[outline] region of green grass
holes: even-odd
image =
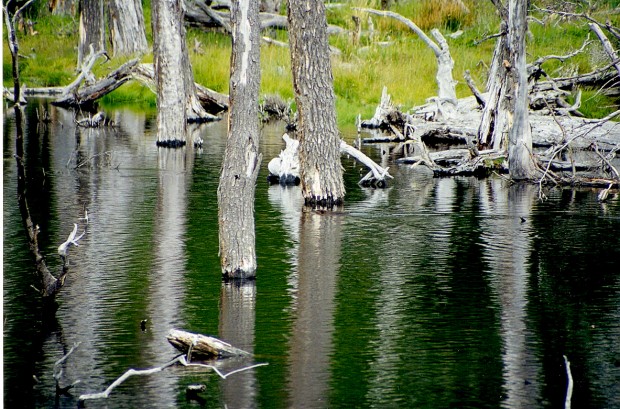
[[[338,120],[341,126],[351,126],[359,112],[365,117],[371,116],[380,97],[383,86],[387,86],[394,102],[406,110],[425,101],[436,94],[436,61],[432,52],[407,26],[388,18],[373,16],[374,36],[363,35],[355,45],[351,35],[332,36],[329,43],[340,50],[342,54],[332,56],[332,63]],[[414,21],[429,34],[431,28],[439,28],[445,36],[459,29],[464,31],[462,37],[448,40],[455,63],[453,74],[457,83],[457,96],[462,97],[471,95],[463,79],[464,70],[469,69],[479,88],[483,89],[495,42],[491,40],[476,44],[476,40],[499,31],[499,20],[489,1],[463,0],[470,12],[453,8],[435,0],[402,0],[394,3],[393,10]],[[39,32],[36,36],[19,35],[20,53],[26,57],[20,60],[22,82],[30,86],[58,86],[68,84],[75,76],[77,36],[77,23],[74,19],[49,15],[43,10],[39,10],[36,27]],[[208,33],[192,28],[187,33],[188,47],[196,81],[219,92],[228,93],[231,39],[220,33]],[[528,57],[530,61],[548,54],[566,54],[581,46],[589,31],[585,21],[571,20],[544,24],[530,23],[531,36],[528,41]],[[285,101],[294,99],[288,49],[262,43],[261,50],[261,95],[280,95]],[[607,61],[596,42],[583,53],[565,62],[550,61],[543,64],[546,71],[554,75],[590,72],[593,68],[607,65]],[[134,83],[125,85],[102,100],[103,105],[129,104],[153,108],[156,98],[150,90]],[[356,6],[378,8],[379,0],[350,0],[347,6],[327,10],[329,23],[353,30],[352,14],[360,15],[364,32],[369,29],[368,16],[351,9]],[[584,109],[590,115],[603,116],[616,109],[617,101],[597,96],[587,101],[584,94]],[[6,87],[12,84],[10,55],[4,38],[3,79]],[[116,59],[95,66],[94,73],[101,77],[127,60]],[[264,34],[287,43],[289,37],[285,31],[273,30]],[[147,37],[152,42],[150,28],[150,1],[144,5]],[[602,7],[597,17],[602,21],[608,18],[617,19]],[[152,55],[146,55],[141,60],[152,63]]]

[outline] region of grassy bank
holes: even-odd
[[[329,22],[354,31],[354,25],[351,16],[355,14],[361,17],[363,33],[358,42],[354,42],[352,35],[332,36],[329,42],[341,51],[332,60],[339,124],[344,127],[353,124],[358,113],[365,117],[371,116],[379,99],[382,87],[387,86],[395,102],[405,109],[424,103],[426,99],[436,94],[435,74],[436,66],[434,54],[418,37],[402,24],[386,18],[372,16],[372,28],[368,23],[368,17],[353,10],[350,6],[377,7],[372,0],[349,1],[346,6],[327,9]],[[457,92],[460,97],[470,95],[463,79],[463,72],[468,68],[481,89],[484,84],[494,45],[494,40],[476,43],[480,39],[498,31],[499,22],[492,5],[486,1],[465,0],[468,10],[445,6],[434,0],[399,1],[392,10],[411,19],[428,33],[431,28],[439,28],[445,36],[461,29],[463,33],[459,38],[448,38],[455,64],[454,77],[458,81]],[[78,41],[77,20],[67,17],[52,16],[42,12],[36,17],[37,36],[19,35],[20,53],[24,56],[20,61],[22,82],[29,86],[58,86],[67,84],[75,77],[76,47]],[[231,42],[227,36],[219,33],[206,33],[190,27],[187,37],[196,81],[215,90],[227,93]],[[589,32],[583,20],[561,21],[556,20],[543,24],[530,23],[531,35],[528,42],[529,60],[550,54],[566,54],[580,47]],[[261,94],[266,95],[276,94],[285,99],[293,99],[292,83],[288,48],[264,44],[261,49],[262,73]],[[563,63],[552,61],[545,63],[545,69],[553,76],[587,72],[608,63],[596,41],[583,53]],[[156,99],[151,91],[135,83],[122,87],[102,100],[103,105],[132,104],[153,109]],[[581,110],[588,115],[600,116],[617,109],[615,102],[594,92],[586,92]],[[3,77],[5,86],[11,85],[11,63],[5,38],[4,40]],[[95,67],[95,75],[104,75],[127,60],[116,59]],[[263,34],[287,42],[287,32],[274,30]],[[152,37],[150,31],[150,11],[147,4],[145,12],[149,42]],[[143,62],[152,62],[152,55],[143,56]],[[609,17],[604,11],[600,11],[602,21]]]

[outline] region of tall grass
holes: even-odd
[[[332,56],[332,63],[338,120],[341,126],[353,124],[358,112],[366,117],[371,116],[380,97],[382,87],[387,86],[393,100],[405,110],[420,104],[437,93],[435,80],[436,60],[431,50],[407,27],[392,19],[360,14],[354,7],[379,7],[380,0],[350,0],[344,7],[330,8],[327,12],[328,22],[354,31],[352,15],[360,16],[363,33],[357,44],[351,34],[330,37],[330,44],[339,50],[341,54]],[[499,31],[499,19],[491,2],[482,0],[463,0],[464,8],[452,0],[402,0],[394,3],[392,10],[412,20],[428,34],[432,28],[437,28],[446,36],[460,29],[464,33],[458,38],[447,38],[455,64],[453,75],[457,83],[457,96],[462,97],[471,94],[463,79],[463,72],[468,68],[479,87],[483,88],[495,44],[493,40],[476,43],[479,39]],[[22,81],[30,86],[56,86],[68,84],[75,76],[77,36],[77,22],[70,18],[46,15],[42,10],[37,20],[36,28],[40,33],[35,36],[20,35],[21,54],[27,57],[20,60]],[[220,33],[206,33],[190,27],[187,34],[188,47],[196,81],[219,92],[228,93],[231,39]],[[530,61],[547,54],[565,54],[580,47],[588,32],[586,22],[572,19],[567,21],[553,21],[545,25],[530,23],[531,35],[528,39],[528,57]],[[294,99],[288,49],[268,44],[261,44],[261,95],[278,95],[287,100]],[[587,51],[565,62],[549,61],[544,66],[547,72],[559,75],[588,72],[597,66],[606,65],[608,61],[593,44]],[[155,97],[150,90],[136,84],[123,86],[102,100],[104,104],[125,104],[132,100],[143,106],[154,107]],[[7,45],[4,39],[3,75],[5,86],[11,83],[11,65]],[[127,60],[114,58],[111,62],[94,67],[96,75],[104,75]],[[615,109],[613,100],[607,100],[596,107],[608,107],[603,110],[589,110],[598,115],[604,115],[611,109]],[[284,42],[289,41],[286,31],[273,30],[263,33]],[[145,5],[145,19],[147,27],[147,39],[151,40],[149,1]],[[603,22],[608,16],[603,8],[599,12]],[[143,56],[143,61],[152,62],[152,55]]]

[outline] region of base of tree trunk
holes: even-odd
[[[172,149],[180,148],[186,146],[186,141],[178,140],[165,140],[163,141],[157,141],[156,144],[158,147],[167,148],[174,148]]]

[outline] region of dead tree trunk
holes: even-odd
[[[506,105],[507,85],[506,71],[509,67],[505,64],[509,62],[508,55],[506,34],[499,37],[495,47],[489,76],[486,88],[488,92],[487,101],[482,114],[482,118],[478,130],[478,143],[480,148],[491,148],[499,151],[500,146],[505,146],[504,139],[505,139],[507,124],[507,109]],[[502,31],[506,31],[506,22],[502,21]]]
[[[51,13],[55,15],[68,15],[75,16],[76,7],[76,0],[50,0],[48,4],[48,8]]]
[[[91,44],[95,53],[105,50],[105,34],[103,0],[81,0],[80,5],[79,38],[77,68],[81,67],[84,59],[89,55]]]
[[[183,12],[181,0],[152,0],[152,21],[155,80],[157,92],[157,146],[176,147],[185,145],[187,132],[186,107],[187,94],[184,78],[178,78],[185,75],[182,52],[185,40],[183,33]]]
[[[148,47],[145,31],[145,27],[142,4],[140,0],[109,0],[108,5],[109,33],[114,56],[147,53]]]
[[[18,57],[19,47],[15,29],[15,25],[19,16],[23,10],[31,4],[35,0],[31,0],[15,11],[11,18],[6,4],[2,7],[7,29],[7,34],[10,53],[11,51],[12,67],[12,73],[14,88],[13,95],[14,103],[17,104],[21,103],[19,72],[19,66]]]
[[[261,160],[258,150],[260,133],[258,118],[258,103],[260,80],[260,27],[258,17],[258,2],[251,0],[238,0],[233,2],[231,11],[232,31],[232,43],[230,93],[230,110],[228,136],[218,190],[219,228],[219,238],[222,273],[227,278],[243,279],[255,277],[257,264],[255,250],[254,205],[255,186]]]
[[[291,61],[294,86],[299,117],[300,163],[300,175],[303,196],[307,205],[317,205],[331,207],[342,202],[345,194],[345,190],[339,152],[340,139],[336,121],[334,92],[324,2],[319,0],[310,0],[303,2],[289,0],[287,4],[289,27]]]
[[[512,123],[509,127],[509,134],[508,157],[510,175],[512,179],[533,179],[536,170],[532,150],[532,138],[529,120],[529,99],[527,75],[525,38],[527,31],[527,17],[528,1],[518,0],[509,0],[509,13],[508,36],[512,68],[508,69],[510,95],[509,102],[514,113]]]

